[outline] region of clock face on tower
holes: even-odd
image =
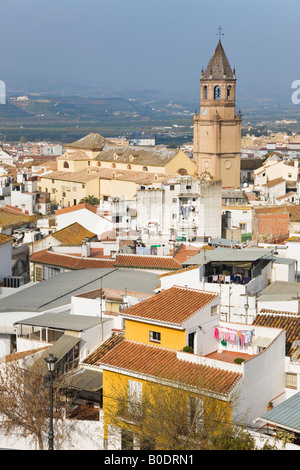
[[[205,117],[207,114],[207,110],[205,109],[203,109],[202,113]]]

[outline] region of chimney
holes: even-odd
[[[86,238],[82,241],[81,256],[84,258],[86,258],[90,256],[90,243],[88,238]]]

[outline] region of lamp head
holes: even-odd
[[[47,358],[45,358],[49,372],[53,372],[55,369],[55,365],[57,361],[57,358],[53,356],[53,355],[51,352]]]

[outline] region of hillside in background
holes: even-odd
[[[33,141],[43,140],[56,141],[64,143],[72,141],[90,132],[98,132],[105,136],[118,136],[141,131],[156,137],[156,143],[179,144],[192,139],[193,117],[195,110],[199,110],[199,97],[191,97],[179,94],[147,90],[104,90],[92,88],[72,87],[62,84],[52,84],[47,90],[31,87],[9,91],[6,105],[0,105],[0,140],[15,141],[22,139]],[[262,92],[260,97],[245,90],[240,90],[237,105],[237,110],[241,109],[243,117],[243,134],[250,132],[258,135],[270,130],[300,133],[300,127],[298,121],[299,107],[291,104],[289,90],[280,95],[280,92],[270,91],[268,95]],[[276,123],[276,121],[284,121],[294,119],[297,123]]]

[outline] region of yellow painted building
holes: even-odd
[[[66,146],[66,152],[61,156],[57,157],[57,170],[41,177],[39,185],[39,190],[50,194],[51,201],[65,207],[75,205],[83,198],[92,195],[100,199],[124,196],[130,200],[135,199],[137,189],[144,184],[152,184],[157,181],[161,181],[170,175],[187,174],[192,176],[196,174],[196,163],[182,150],[151,147],[119,146],[106,139],[99,134],[92,133],[75,142]]]
[[[57,158],[58,171],[72,172],[81,170],[85,168],[92,167],[112,168],[120,170],[130,170],[140,172],[148,172],[164,174],[170,173],[179,174],[187,174],[193,176],[196,174],[196,164],[183,150],[154,147],[124,146],[120,146],[106,139],[99,134],[92,133],[71,144],[66,144],[66,152],[61,156]]]
[[[216,323],[215,307],[219,300],[218,295],[187,288],[174,287],[155,295],[123,311],[122,315],[125,320],[125,334],[115,333],[110,341],[110,349],[104,344],[89,358],[83,362],[87,365],[99,365],[103,371],[103,402],[105,438],[108,449],[168,449],[193,444],[189,438],[192,434],[194,439],[199,428],[203,425],[204,419],[203,410],[211,407],[216,418],[218,412],[228,424],[231,420],[231,405],[227,398],[232,388],[240,378],[239,374],[202,365],[193,360],[193,355],[182,351],[190,339],[190,332],[197,330],[200,321]],[[196,339],[193,334],[193,344],[196,349]]]
[[[106,200],[111,197],[114,198],[124,196],[128,200],[135,200],[137,191],[141,185],[150,185],[163,182],[175,175],[160,174],[152,173],[148,172],[112,169],[106,168],[92,167],[76,171],[57,171],[41,176],[39,183],[40,190],[50,193],[51,201],[65,207],[76,205],[83,198],[91,195],[101,200]]]

